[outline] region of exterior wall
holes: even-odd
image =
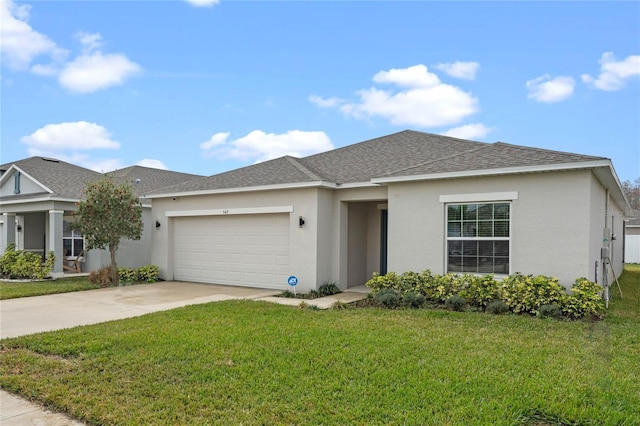
[[[372,187],[335,190],[320,188],[308,188],[209,195],[154,199],[153,204],[151,222],[159,221],[161,226],[152,230],[152,263],[159,266],[161,278],[173,281],[173,219],[166,213],[204,210],[293,206],[293,211],[290,215],[290,271],[300,279],[296,290],[303,292],[316,289],[325,282],[334,282],[344,289],[349,285],[362,285],[379,265],[379,212],[376,207],[378,202],[386,202],[387,187]],[[359,256],[359,277],[350,283],[347,275],[351,259]],[[357,232],[360,236],[353,245],[349,255],[348,232]],[[351,211],[360,211],[360,221],[350,215],[350,206],[361,204]],[[298,227],[300,215],[305,221],[304,227]],[[282,288],[289,288],[284,282]],[[350,231],[353,224],[355,231]]]
[[[116,256],[116,260],[118,267],[136,268],[151,264],[151,248],[153,231],[155,230],[155,221],[152,220],[152,215],[151,208],[147,207],[142,210],[143,228],[142,235],[140,240],[121,239],[119,247]],[[110,264],[110,256],[108,250],[105,250],[108,261]]]
[[[588,171],[568,171],[548,173],[459,179],[389,184],[389,209],[388,270],[396,272],[430,270],[435,273],[443,274],[446,268],[445,203],[440,202],[440,195],[465,194],[477,194],[517,192],[517,198],[511,202],[511,238],[510,273],[543,274],[558,277],[564,285],[569,287],[578,276],[594,279],[592,256],[595,251],[592,242],[598,228],[601,242],[604,205],[592,195],[600,192],[592,188],[592,173]],[[601,219],[600,224],[591,219],[597,214]]]
[[[220,209],[253,208],[284,206],[293,206],[293,211],[290,215],[290,262],[291,274],[298,277],[297,291],[306,291],[317,288],[318,273],[317,269],[318,229],[318,204],[319,200],[317,188],[305,188],[301,189],[222,194],[195,196],[183,196],[175,198],[153,199],[152,221],[159,220],[161,226],[152,230],[152,263],[159,266],[161,277],[166,280],[174,280],[173,263],[173,218],[166,216],[168,212]],[[299,216],[304,218],[306,225],[299,227]],[[282,289],[288,288],[286,281],[282,285]],[[326,194],[321,199],[326,200]],[[323,246],[328,243],[323,240]]]

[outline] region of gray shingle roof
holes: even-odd
[[[51,190],[53,195],[43,190],[40,194],[25,194],[3,197],[7,200],[12,199],[26,201],[40,195],[77,200],[81,199],[87,183],[103,176],[103,174],[56,159],[41,157],[32,157],[25,159],[0,165],[0,170],[8,170],[13,164]],[[138,166],[133,166],[106,173],[121,182],[127,181],[133,184],[135,193],[139,196],[164,187],[203,177],[199,175],[189,174]],[[136,185],[136,179],[141,180]]]
[[[552,165],[600,160],[605,158],[520,146],[499,142],[492,144],[483,144],[475,149],[460,153],[454,152],[445,157],[433,159],[427,162],[389,173],[383,177],[402,176],[409,176],[484,170],[531,166]]]
[[[289,156],[283,157],[241,168],[161,189],[154,193],[173,193],[199,191],[232,188],[241,188],[279,184],[313,182],[321,180],[321,177],[301,164],[299,160]]]
[[[129,183],[133,185],[135,195],[142,196],[158,189],[198,179],[204,177],[201,175],[197,175],[170,171],[140,166],[136,165],[106,173],[108,175],[113,176],[116,181]]]
[[[53,193],[51,196],[74,199],[80,199],[87,182],[100,177],[100,173],[59,160],[42,157],[31,157],[26,159],[5,164],[0,166],[0,170],[7,170],[14,164],[33,178],[50,189]],[[24,198],[29,195],[18,195],[10,197],[5,198]],[[44,189],[42,194],[48,194]]]
[[[285,157],[237,169],[156,191],[155,195],[284,184],[314,182],[321,181],[338,184],[370,182],[373,178],[410,176],[428,174],[495,169],[520,166],[549,165],[600,160],[605,158],[514,145],[498,142],[493,144],[466,140],[445,136],[408,130],[373,139],[325,152],[302,158]]]

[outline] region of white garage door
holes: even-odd
[[[253,215],[204,216],[176,218],[174,226],[174,276],[176,280],[267,288],[283,288],[287,282],[287,278],[290,274],[289,265],[289,214],[257,214]]]

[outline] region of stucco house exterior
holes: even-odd
[[[325,282],[335,282],[343,289],[364,284],[375,273],[430,270],[439,274],[448,272],[493,273],[500,277],[516,272],[556,276],[568,288],[578,276],[602,282],[602,246],[607,247],[612,267],[619,275],[623,268],[623,243],[613,235],[623,236],[625,212],[629,207],[610,159],[606,158],[547,150],[502,143],[483,143],[412,131],[404,131],[303,158],[287,156],[172,186],[147,194],[152,203],[151,219],[160,225],[152,231],[152,263],[158,265],[163,279],[280,289],[288,289],[288,276],[298,277],[298,291],[313,290]]]
[[[85,248],[83,236],[71,230],[72,212],[76,210],[76,203],[82,199],[86,183],[101,177],[100,173],[53,158],[31,157],[22,160],[0,165],[0,253],[4,253],[8,244],[15,243],[17,249],[31,251],[43,255],[51,251],[55,253],[54,274],[61,274],[63,270],[63,260],[65,252],[70,256],[76,256]],[[139,267],[151,264],[151,236],[154,225],[151,221],[151,203],[143,197],[146,192],[194,179],[201,176],[136,166],[132,166],[108,173],[118,182],[130,181],[142,203],[144,227],[142,238],[137,241],[122,239],[117,255],[118,267]],[[85,250],[79,264],[83,272],[99,269],[111,262],[108,250]]]

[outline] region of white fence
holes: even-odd
[[[625,263],[640,263],[640,235],[626,235],[625,244]]]

